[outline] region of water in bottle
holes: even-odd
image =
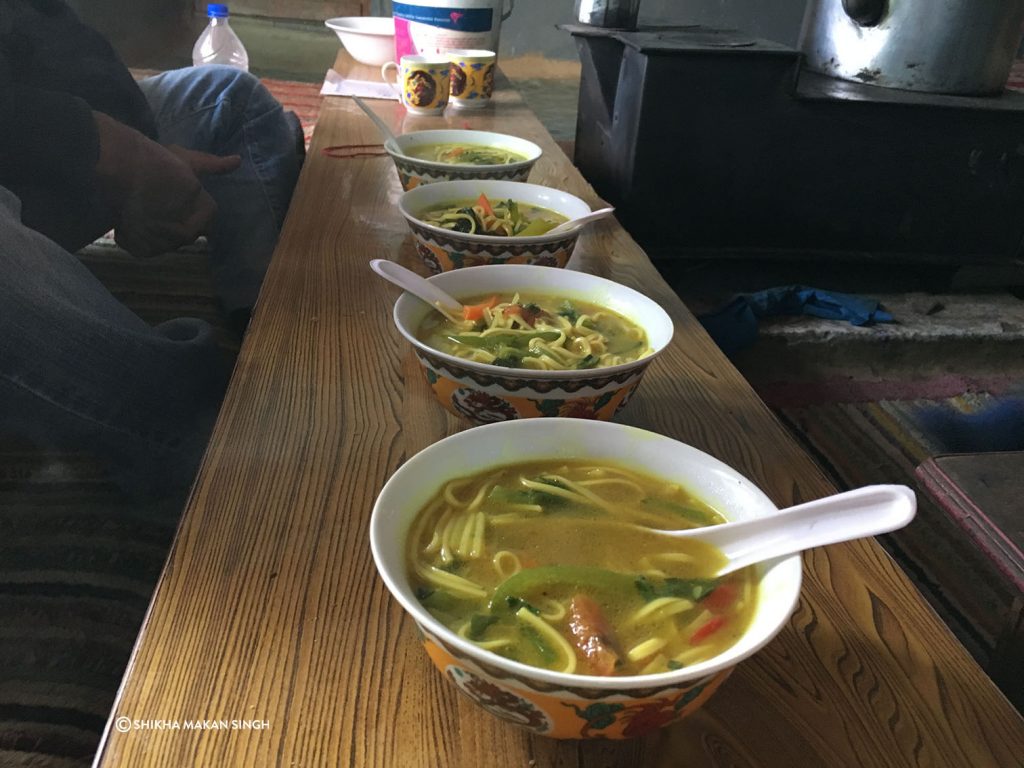
[[[196,42],[193,49],[193,65],[198,66],[208,64],[220,64],[233,66],[248,71],[248,55],[241,41],[229,25],[229,10],[226,4],[208,4],[207,9],[209,23]]]

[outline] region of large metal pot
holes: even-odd
[[[1024,0],[809,0],[798,45],[805,55],[807,68],[835,77],[898,89],[954,94],[977,95],[998,93],[1004,86],[1021,37],[1021,25],[1024,18]]]

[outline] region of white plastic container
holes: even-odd
[[[397,62],[404,55],[440,55],[452,49],[483,49],[498,52],[501,22],[511,15],[515,0],[393,0],[392,5],[395,28],[395,53]]]
[[[228,6],[223,4],[208,4],[207,9],[209,23],[194,45],[192,59],[195,66],[214,64],[228,65],[247,71],[249,64],[248,56],[245,47],[230,26]]]

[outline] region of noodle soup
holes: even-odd
[[[453,165],[505,165],[527,161],[526,155],[499,147],[465,143],[437,143],[412,146],[404,149],[404,154],[412,158]]]
[[[466,234],[506,237],[533,237],[543,235],[556,226],[567,221],[567,217],[547,208],[513,200],[490,201],[484,193],[477,198],[448,202],[424,211],[419,218],[425,223],[445,229]]]
[[[583,301],[535,295],[523,296],[517,293],[509,297],[486,296],[467,299],[462,317],[448,317],[440,313],[432,313],[423,321],[417,335],[420,340],[441,352],[472,361],[505,367],[541,370],[579,370],[612,366],[635,361],[652,353],[646,334],[641,327],[615,312]]]
[[[731,646],[746,630],[756,606],[754,571],[749,568],[722,578],[709,578],[725,560],[717,549],[700,543],[661,536],[646,529],[682,529],[725,522],[721,515],[677,485],[614,464],[579,461],[554,464],[549,461],[513,465],[450,481],[415,518],[406,547],[408,577],[418,600],[442,624],[476,645],[514,661],[562,673],[603,676],[644,675],[676,670],[709,659]]]

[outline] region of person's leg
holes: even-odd
[[[224,66],[205,66],[167,72],[141,81],[141,86],[155,115],[161,142],[220,155],[240,154],[243,165],[232,173],[204,178],[203,184],[218,205],[218,214],[210,237],[215,284],[227,311],[232,312],[253,307],[289,204],[302,161],[301,131],[293,115],[287,114],[257,78],[243,71]]]
[[[195,319],[177,319],[152,328],[113,297],[75,256],[21,222],[19,198],[0,186],[0,272],[6,276],[0,283],[0,435],[23,435],[52,448],[87,449],[110,462],[118,475],[137,489],[178,489],[190,482],[218,408],[227,379],[228,365],[207,324]]]

